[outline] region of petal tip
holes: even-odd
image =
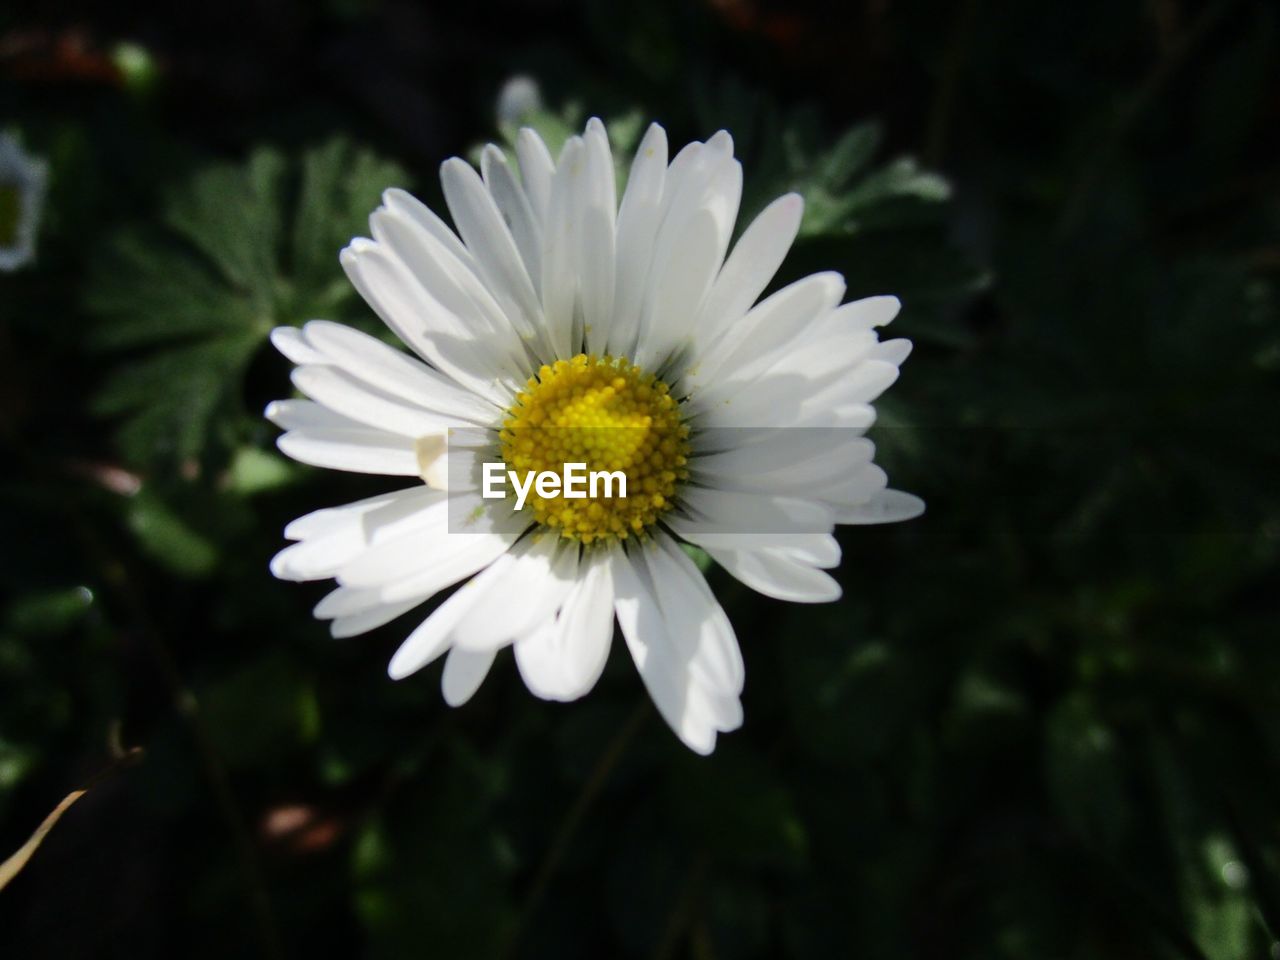
[[[387,665],[387,676],[394,681],[403,680],[417,671],[421,665],[411,663],[407,658],[401,657],[398,650]]]

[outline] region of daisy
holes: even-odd
[[[543,109],[543,104],[540,87],[535,79],[525,74],[518,74],[509,78],[502,86],[496,99],[496,120],[500,127],[508,125],[517,126]]]
[[[899,308],[893,296],[844,303],[840,275],[821,272],[785,287],[757,303],[796,237],[804,204],[797,194],[784,195],[759,214],[729,252],[743,175],[726,131],[684,147],[669,161],[665,131],[652,124],[639,146],[619,204],[606,127],[594,118],[553,157],[535,131],[520,130],[514,166],[495,145],[483,149],[479,172],[455,157],[440,169],[444,194],[456,231],[404,190],[389,189],[371,219],[372,239],[355,238],[339,258],[352,284],[416,358],[348,327],[320,320],[273,331],[274,345],[297,365],[292,382],[308,399],[281,400],[267,407],[283,452],[305,464],[416,479],[408,488],[305,515],[284,530],[292,543],[271,561],[274,575],[292,581],[335,578],[338,586],[314,608],[337,638],[360,634],[393,620],[461,581],[462,585],[413,629],[389,663],[390,676],[402,679],[444,655],[443,698],[456,707],[471,698],[503,647],[510,645],[524,683],[538,697],[568,702],[589,692],[603,671],[617,623],[645,686],[664,719],[687,746],[702,754],[742,722],[743,659],[731,623],[682,544],[698,545],[735,578],[769,597],[800,602],[835,601],[841,589],[827,573],[841,558],[833,526],[904,520],[923,512],[917,497],[890,490],[863,433],[875,418],[871,402],[894,381],[911,344],[876,336]],[[523,507],[482,496],[480,464],[498,461],[519,477],[576,462],[625,473],[629,495],[577,500],[532,494]]]
[[[26,154],[14,137],[0,132],[0,271],[12,272],[34,260],[37,229],[43,201],[47,172],[45,163]]]

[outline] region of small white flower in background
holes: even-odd
[[[35,260],[36,238],[43,203],[47,174],[46,163],[26,154],[13,136],[0,132],[0,271],[11,272]]]
[[[494,145],[483,150],[480,173],[457,157],[444,163],[440,177],[457,232],[411,195],[392,188],[371,218],[372,239],[353,239],[340,260],[354,286],[417,358],[345,326],[318,320],[273,331],[273,343],[297,365],[292,381],[308,398],[274,402],[266,415],[287,431],[278,442],[284,453],[314,466],[419,479],[406,488],[301,517],[284,530],[293,543],[272,560],[275,576],[298,581],[335,578],[338,585],[314,610],[338,638],[359,634],[391,621],[460,581],[467,581],[412,631],[389,663],[391,677],[404,678],[444,654],[443,693],[452,706],[467,702],[508,644],[528,689],[546,699],[571,700],[588,693],[604,669],[616,622],[657,709],[685,744],[702,754],[742,722],[743,659],[731,624],[681,542],[699,545],[733,576],[767,596],[799,602],[834,601],[841,590],[825,571],[840,562],[833,526],[904,520],[923,512],[918,498],[890,490],[863,433],[875,417],[870,403],[895,380],[911,345],[906,340],[879,341],[876,331],[899,310],[893,296],[842,303],[844,280],[832,272],[801,279],[756,304],[796,237],[804,204],[792,193],[767,206],[728,253],[741,193],[742,171],[726,131],[682,148],[669,163],[665,131],[653,124],[641,142],[619,205],[606,129],[595,119],[553,159],[541,139],[527,128],[518,136],[515,168]],[[525,507],[482,497],[479,461],[500,462],[520,475],[577,461],[625,472],[631,497],[580,500],[531,495]]]
[[[540,88],[536,80],[526,75],[515,75],[507,80],[499,92],[496,102],[496,118],[499,126],[516,125],[526,122],[534,114],[542,110],[543,106]]]

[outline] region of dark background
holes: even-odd
[[[413,4],[391,0],[0,7],[0,117],[52,170],[37,264],[0,280],[0,857],[17,848],[65,793],[99,778],[0,897],[0,954],[9,957],[539,957],[1267,958],[1280,932],[1280,651],[1277,647],[1280,180],[1277,8],[1250,2],[715,2]],[[895,292],[905,305],[891,332],[917,342],[874,432],[894,484],[929,501],[924,519],[891,528],[843,528],[842,601],[810,608],[769,601],[711,573],[744,647],[746,724],[705,760],[684,750],[655,714],[620,643],[596,691],[567,707],[532,699],[506,657],[464,710],[442,704],[437,667],[394,685],[384,667],[412,618],[351,641],[332,641],[308,611],[326,588],[277,583],[266,570],[287,519],[384,488],[388,482],[297,467],[278,457],[261,406],[288,393],[288,364],[265,345],[270,326],[326,316],[376,328],[343,279],[335,255],[394,182],[438,205],[437,163],[496,138],[495,97],[517,72],[538,78],[548,110],[531,119],[550,136],[599,113],[625,154],[644,120],[661,120],[675,144],[730,128],[745,166],[744,214],[793,187],[809,199],[805,231],[781,279],[824,267],[845,272],[852,296]]]

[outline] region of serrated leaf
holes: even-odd
[[[199,342],[174,348],[117,369],[94,400],[91,410],[102,415],[129,414],[118,436],[122,452],[132,461],[182,460],[198,456],[208,436],[213,415],[238,385],[238,377],[262,339],[258,335],[239,333],[232,338]]]
[[[163,236],[130,230],[119,235],[111,254],[109,268],[100,271],[88,296],[88,305],[93,312],[111,320],[90,331],[89,345],[105,348],[123,348],[237,330],[250,325],[256,314],[249,302],[227,297],[225,287],[206,261],[186,256],[156,256],[157,247],[165,242]]]
[[[837,188],[847,183],[870,163],[881,142],[882,132],[879,123],[869,122],[853,127],[843,135],[822,159],[815,173],[815,179],[830,188]]]
[[[341,140],[334,140],[306,154],[302,162],[302,179],[292,237],[292,270],[295,283],[325,291],[334,279],[338,250],[353,237],[367,231],[368,216],[379,204],[382,193],[388,188],[406,186],[407,177],[400,167],[377,156],[368,150],[355,148]]]
[[[273,327],[322,316],[343,320],[358,299],[336,263],[339,249],[363,230],[382,190],[407,181],[398,167],[339,138],[289,161],[275,149],[259,149],[242,165],[216,163],[200,171],[178,189],[170,190],[160,219],[165,228],[151,233],[125,227],[117,236],[93,276],[85,301],[99,322],[89,335],[90,344],[106,349],[149,348],[149,352],[122,363],[108,375],[91,408],[100,415],[124,417],[118,436],[123,455],[134,463],[163,463],[202,457],[216,441],[225,456],[245,439],[247,416],[240,403],[243,373]]]
[[[265,310],[273,301],[281,222],[281,181],[286,167],[284,159],[274,150],[260,149],[251,156],[245,169],[220,164],[198,174],[186,188],[173,193],[167,205],[164,220],[175,232],[208,258],[228,283]]]

